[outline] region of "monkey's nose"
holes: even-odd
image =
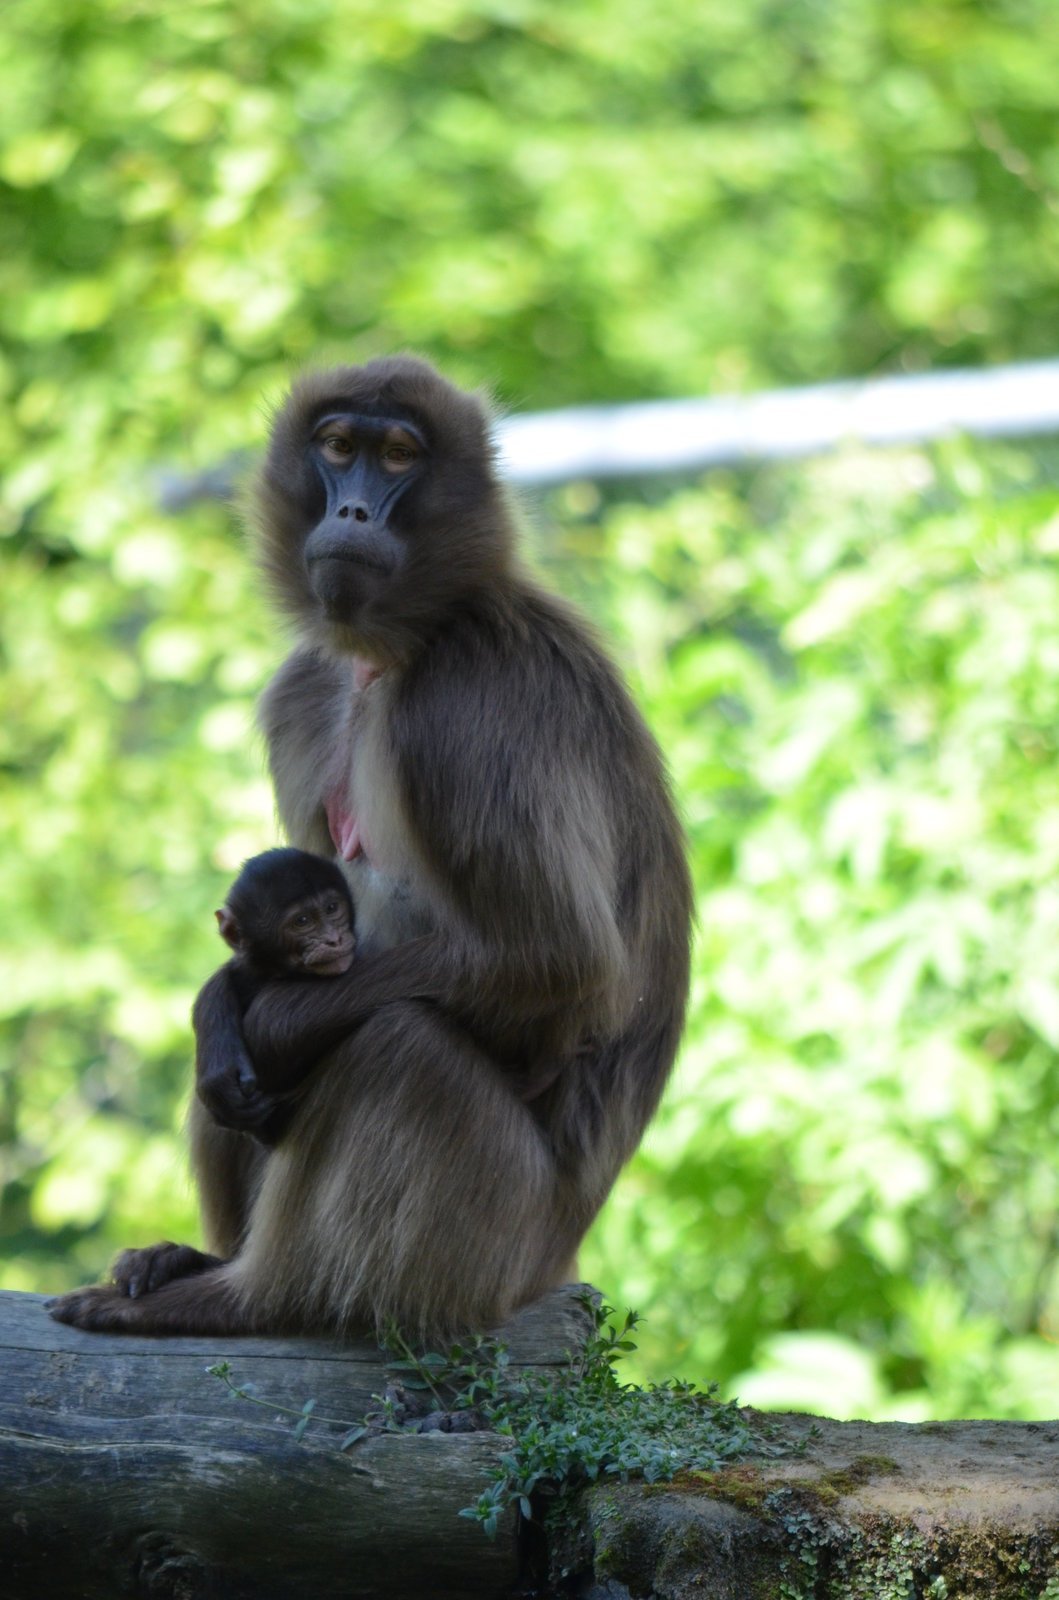
[[[363,523],[369,521],[369,510],[363,503],[351,504],[347,503],[339,509],[338,514],[339,518],[347,518],[351,516],[358,522]]]

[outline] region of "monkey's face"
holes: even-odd
[[[308,447],[309,458],[325,494],[324,513],[305,541],[303,553],[310,587],[329,620],[354,625],[362,609],[390,589],[404,564],[408,546],[398,533],[395,512],[398,503],[427,467],[427,444],[420,430],[411,419],[367,414],[338,409],[318,419]]]
[[[453,606],[478,590],[494,588],[512,556],[512,532],[494,472],[487,414],[479,400],[452,387],[422,360],[403,356],[311,375],[298,382],[275,423],[265,466],[254,492],[265,568],[279,603],[294,615],[311,644],[366,656],[381,665],[407,657]]]
[[[283,952],[282,965],[293,974],[302,973],[317,976],[337,976],[347,971],[353,963],[355,942],[347,904],[339,895],[328,891],[297,903],[287,909],[280,926],[277,943]]]
[[[350,969],[355,951],[354,910],[348,886],[335,863],[289,846],[268,850],[246,861],[223,906],[216,913],[219,930],[238,958],[260,976],[337,975]]]

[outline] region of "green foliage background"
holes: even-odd
[[[47,1290],[95,1276],[118,1245],[196,1230],[179,1145],[193,992],[220,955],[209,914],[234,866],[276,834],[252,726],[252,701],[285,645],[258,598],[231,511],[214,502],[170,518],[157,508],[157,471],[202,469],[264,437],[267,405],[299,362],[413,346],[519,408],[664,396],[1055,354],[1059,293],[1059,9],[1045,0],[404,0],[384,9],[350,0],[8,0],[0,17],[0,165],[6,246],[0,264],[3,509],[0,940],[3,1282]],[[570,485],[532,507],[541,563],[607,627],[672,762],[692,838],[701,920],[692,1022],[673,1094],[585,1250],[585,1273],[646,1313],[642,1370],[721,1380],[747,1398],[878,1415],[1055,1415],[1059,1405],[1056,1145],[1059,1091],[1059,491],[1050,446],[875,452],[682,484]]]

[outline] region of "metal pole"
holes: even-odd
[[[733,397],[690,399],[573,408],[501,418],[496,430],[502,469],[511,482],[522,485],[547,485],[564,481],[700,471],[712,467],[813,455],[849,442],[876,445],[923,442],[958,433],[982,437],[1040,435],[1059,431],[1059,360],[983,369],[840,382]],[[197,476],[166,471],[157,475],[158,497],[163,508],[173,513],[200,499],[228,497],[250,459],[240,454]]]

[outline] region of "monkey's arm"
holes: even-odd
[[[245,1132],[255,1132],[262,1129],[276,1107],[274,1095],[261,1091],[243,1035],[243,1007],[233,966],[229,961],[200,990],[193,1008],[192,1019],[196,1037],[196,1092],[213,1119],[222,1126]]]
[[[510,1017],[516,1036],[548,1015],[564,1014],[577,1028],[577,1046],[586,1034],[608,1032],[623,1004],[627,957],[618,911],[629,800],[615,783],[624,755],[623,703],[609,666],[584,639],[568,635],[547,601],[530,600],[525,635],[513,644],[491,629],[465,630],[451,639],[437,660],[418,659],[394,715],[394,742],[403,799],[423,852],[451,904],[445,948],[468,975],[467,994],[477,1019],[489,1027],[492,1010]]]
[[[344,977],[269,982],[248,1009],[242,1024],[245,1049],[250,1053],[255,1081],[273,1097],[297,1088],[313,1065],[383,1006],[408,999],[432,1000],[442,1005],[452,1000],[454,986],[442,955],[441,940],[428,935],[356,961]]]

